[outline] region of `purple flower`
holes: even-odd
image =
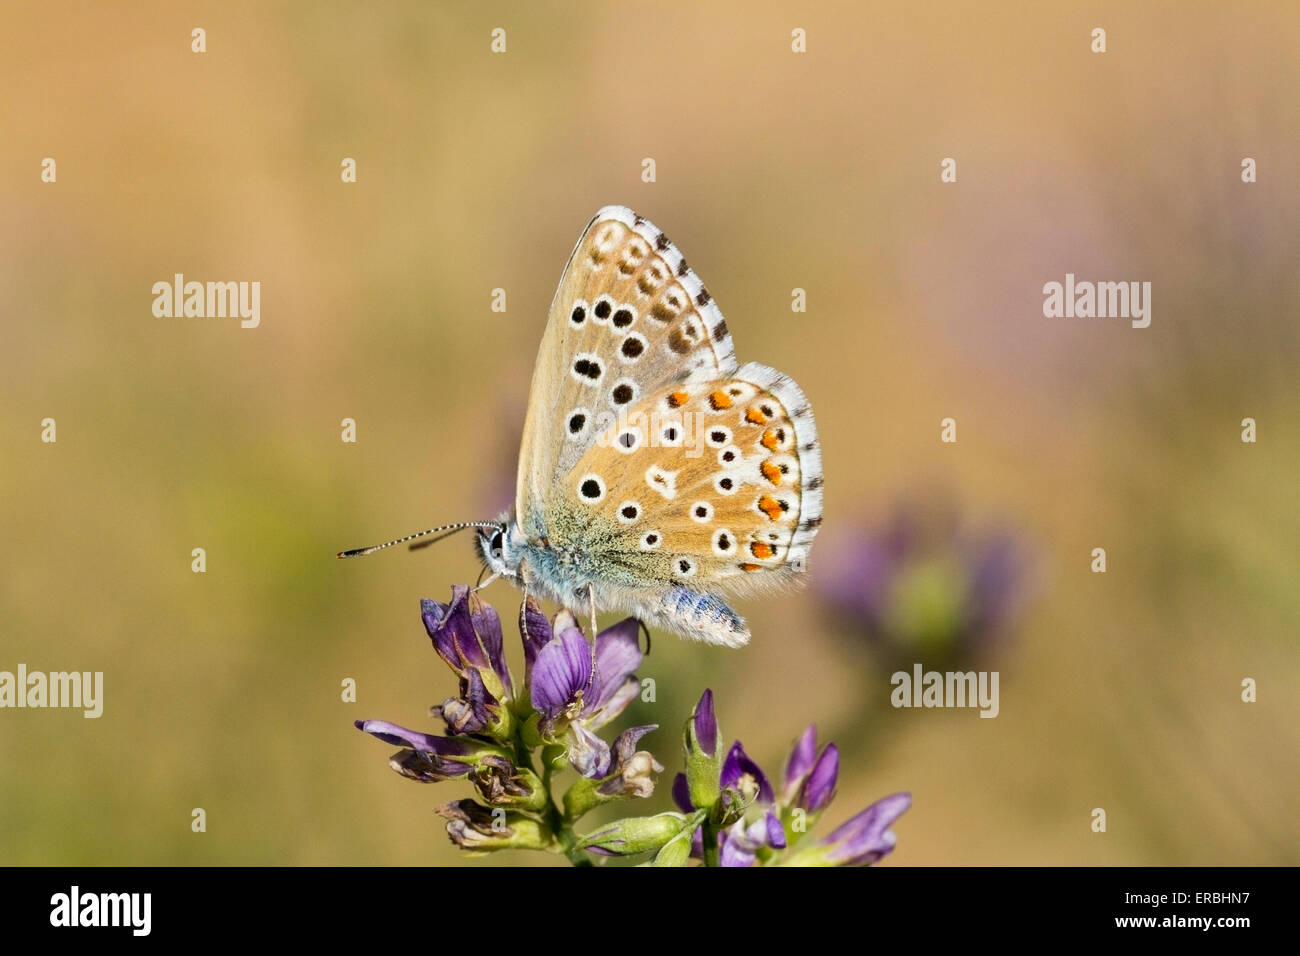
[[[766,848],[777,850],[784,849],[787,845],[782,824],[774,813],[768,811],[760,818],[747,825],[744,820],[738,820],[725,834],[720,834],[719,865],[725,867],[751,867],[756,865],[759,852]]]
[[[541,649],[552,640],[553,634],[551,624],[532,597],[528,596],[520,607],[519,628],[526,661],[525,680],[529,683],[536,659]]]
[[[713,858],[706,846],[716,846],[716,865],[734,867],[769,865],[806,865],[811,866],[870,865],[892,850],[896,838],[889,827],[910,806],[909,794],[897,794],[877,802],[832,832],[824,841],[801,846],[804,836],[834,799],[839,773],[839,749],[831,742],[818,751],[815,724],[798,736],[786,761],[778,797],[763,769],[748,754],[737,740],[717,767],[717,781],[712,802],[698,800],[699,780],[692,780],[692,758],[698,755],[697,719],[702,712],[712,717],[712,695],[706,692],[685,730],[687,772],[675,775],[671,797],[684,815],[706,812],[707,819],[691,838],[690,855],[709,863]]]
[[[714,705],[712,689],[706,689],[702,695],[693,715],[693,727],[696,741],[702,753],[710,757],[716,755],[718,740],[718,727]]]
[[[641,737],[656,729],[656,724],[629,728],[621,733],[616,739],[612,749],[612,765],[609,776],[596,788],[600,794],[606,796],[629,795],[639,797],[650,797],[654,790],[654,774],[661,773],[664,769],[649,752],[636,749]]]
[[[834,797],[839,767],[839,753],[835,744],[830,743],[825,748],[813,768],[803,789],[802,807],[809,813],[819,812],[827,807]]]
[[[466,586],[453,586],[451,603],[446,605],[427,599],[422,600],[422,617],[435,649],[452,670],[464,679],[470,667],[479,670],[490,692],[499,697],[512,694],[511,676],[505,658],[501,623],[496,611],[470,592]]]
[[[445,721],[450,734],[476,734],[486,732],[499,703],[486,689],[479,670],[471,667],[461,681],[460,696],[447,699],[442,705],[433,708],[431,716],[440,717]]]
[[[719,781],[719,785],[724,795],[725,802],[728,789],[738,795],[743,805],[747,806],[755,801],[764,806],[772,804],[775,799],[771,785],[762,769],[746,754],[740,741],[736,740],[724,760]]]
[[[816,735],[816,725],[811,723],[795,744],[787,761],[783,777],[782,798],[787,803],[793,802],[817,760]]]
[[[843,866],[860,866],[871,865],[892,851],[897,841],[896,835],[889,828],[911,806],[911,795],[904,792],[885,797],[868,807],[833,831],[821,845],[827,848],[826,858],[831,864]]]
[[[428,599],[422,600],[422,618],[436,652],[459,677],[459,696],[448,699],[433,711],[435,716],[442,716],[451,734],[488,734],[503,740],[509,733],[509,708],[504,705],[513,693],[512,679],[506,662],[500,620],[495,610],[463,586],[453,586],[451,603],[445,605]]]
[[[434,736],[410,730],[388,722],[375,720],[359,721],[354,722],[357,728],[384,741],[404,748],[391,758],[390,765],[402,775],[421,782],[430,782],[465,777],[474,767],[482,754],[494,752],[487,745],[471,741]]]
[[[745,752],[740,741],[735,741],[718,770],[718,781],[712,792],[718,794],[712,807],[714,822],[722,827],[717,834],[720,866],[754,866],[759,854],[766,849],[779,850],[787,846],[784,828],[776,807],[774,793],[766,774]],[[688,815],[697,809],[687,773],[678,773],[674,779],[671,795],[679,808]],[[687,730],[696,730],[700,712],[706,712],[716,737],[716,723],[713,719],[712,694],[706,691]],[[698,830],[693,839],[691,855],[699,857],[703,850],[703,836]],[[746,823],[746,808],[757,806],[762,814],[751,822]],[[692,735],[688,733],[688,768],[689,764],[689,745]]]
[[[599,633],[592,648],[570,613],[560,612],[553,627],[554,636],[537,651],[530,679],[531,702],[540,717],[538,728],[543,740],[566,743],[570,764],[586,778],[605,778],[611,771],[611,749],[594,731],[618,716],[637,695],[640,685],[633,672],[643,659],[638,640],[639,624],[629,618]]]
[[[533,707],[543,718],[543,732],[562,717],[573,719],[581,714],[584,704],[583,695],[589,690],[592,674],[592,654],[590,646],[580,630],[575,626],[563,629],[538,652],[531,678],[531,699]]]

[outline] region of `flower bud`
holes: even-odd
[[[469,778],[485,801],[495,807],[512,807],[524,810],[539,811],[545,808],[547,800],[545,791],[540,780],[534,772],[526,768],[517,768],[506,758],[494,755],[481,757],[477,766],[469,773]]]
[[[684,742],[687,785],[691,804],[698,808],[711,807],[719,798],[719,771],[721,766],[718,728],[711,689],[706,689],[684,729]]]
[[[687,823],[687,817],[681,813],[667,812],[652,816],[626,818],[603,827],[580,839],[578,848],[593,849],[616,855],[630,855],[658,849],[682,832]]]
[[[547,849],[553,842],[552,834],[543,824],[533,818],[499,808],[485,807],[473,800],[467,799],[450,803],[436,808],[436,812],[447,820],[446,829],[451,842],[464,849],[474,851],[489,851],[508,848],[523,849]]]

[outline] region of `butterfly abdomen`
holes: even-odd
[[[721,599],[714,595],[698,592],[682,587],[674,587],[667,591],[656,606],[645,609],[646,617],[653,622],[689,637],[708,643],[736,647],[749,643],[749,631],[743,619]]]

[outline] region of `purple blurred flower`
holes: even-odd
[[[878,528],[856,528],[831,545],[833,560],[823,563],[813,583],[829,607],[869,640],[876,649],[891,660],[926,655],[928,660],[960,659],[985,648],[1005,633],[1027,590],[1027,551],[1021,540],[1009,530],[964,531],[950,507],[942,500],[928,508],[912,503],[899,504]]]

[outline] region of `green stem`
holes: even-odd
[[[542,778],[543,787],[547,796],[547,805],[546,812],[547,820],[558,843],[561,851],[573,866],[594,866],[588,855],[576,846],[577,838],[570,823],[561,812],[552,790],[553,767],[548,763],[543,767]]]
[[[720,867],[719,849],[716,829],[712,821],[706,818],[703,823],[702,832],[703,860],[705,867]]]

